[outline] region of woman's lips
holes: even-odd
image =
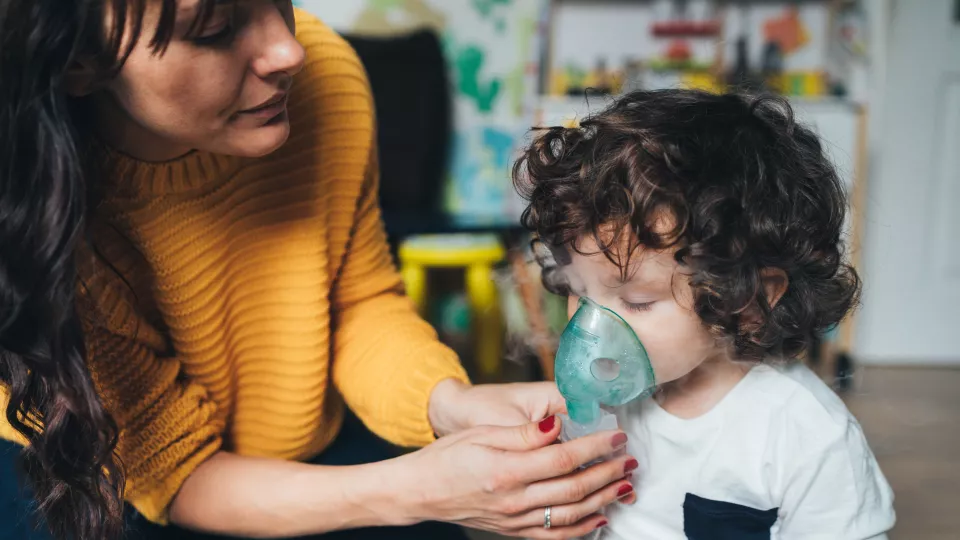
[[[240,115],[248,116],[263,119],[270,119],[280,114],[286,109],[287,101],[287,93],[280,93],[275,96],[261,105],[256,107],[239,112]]]

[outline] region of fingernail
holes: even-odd
[[[603,520],[596,525],[595,529],[599,529],[607,525],[609,521]]]
[[[624,474],[627,474],[637,469],[639,465],[636,459],[631,458],[625,462],[624,469]]]
[[[621,432],[614,435],[611,442],[614,448],[618,449],[626,445],[628,439],[626,434]]]
[[[555,426],[556,420],[555,416],[551,416],[541,421],[538,425],[539,430],[544,433],[548,433],[553,430],[554,426]]]
[[[622,498],[627,495],[633,492],[633,486],[629,484],[625,484],[618,489],[617,496],[618,498]]]

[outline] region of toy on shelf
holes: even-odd
[[[796,7],[787,7],[785,12],[781,17],[771,18],[764,23],[763,30],[765,41],[777,43],[784,55],[790,55],[806,45],[810,42],[810,35],[802,21]]]
[[[693,38],[700,37],[714,37],[720,33],[721,25],[719,20],[713,18],[698,21],[689,19],[687,14],[688,0],[674,0],[673,4],[674,10],[674,18],[653,23],[651,27],[651,32],[654,37],[689,37]]]
[[[681,85],[683,88],[699,90],[717,94],[721,93],[725,90],[725,86],[712,73],[704,71],[698,72],[686,72],[681,75]]]
[[[692,42],[710,38],[716,39],[721,34],[722,26],[720,19],[712,16],[704,20],[689,19],[686,0],[676,0],[672,3],[675,11],[671,19],[653,22],[651,26],[651,35],[655,38],[665,38],[669,39],[661,59],[655,59],[650,63],[651,69],[663,71],[704,71],[710,69],[710,65],[695,58]]]
[[[711,37],[715,36],[719,33],[720,23],[715,20],[698,21],[684,20],[677,20],[675,21],[658,21],[653,24],[651,30],[652,34],[656,37]]]
[[[579,96],[586,93],[597,94],[619,94],[623,89],[625,76],[623,71],[609,69],[606,60],[602,58],[597,58],[593,69],[588,71],[577,65],[569,64],[562,69],[554,72],[551,78],[550,94],[556,96]]]
[[[669,44],[664,55],[668,62],[675,63],[686,63],[691,61],[692,57],[692,51],[689,43],[684,40],[672,40]]]

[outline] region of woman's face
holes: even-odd
[[[156,55],[149,44],[160,17],[160,2],[150,2],[144,17],[142,34],[119,75],[94,94],[101,136],[118,149],[140,159],[158,161],[175,158],[193,149],[240,156],[260,156],[276,150],[290,134],[285,100],[293,78],[303,65],[305,52],[294,36],[294,18],[291,0],[240,0],[219,2],[208,22],[191,36],[188,32],[197,15],[200,0],[178,0],[174,34],[165,52]]]

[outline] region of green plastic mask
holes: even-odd
[[[555,361],[555,378],[560,391],[565,399],[570,419],[581,427],[578,431],[590,431],[599,425],[601,417],[601,406],[616,407],[651,394],[655,387],[655,375],[647,352],[629,324],[614,312],[586,298],[581,298],[578,309],[561,335]]]

